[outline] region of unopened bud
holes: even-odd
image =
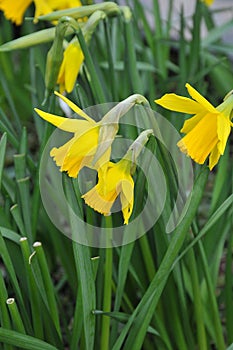
[[[62,18],[57,23],[55,37],[52,45],[47,55],[46,66],[45,75],[46,97],[53,92],[56,85],[57,80],[59,71],[63,58],[63,42],[66,30],[69,25],[69,20]]]

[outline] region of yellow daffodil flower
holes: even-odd
[[[120,196],[121,205],[125,224],[127,225],[132,212],[134,200],[134,182],[132,177],[130,173],[131,165],[131,161],[123,159],[117,163],[109,162],[105,175],[104,182],[100,176],[98,184],[83,196],[85,203],[100,213],[105,215],[109,215],[112,207],[117,197]]]
[[[44,15],[54,11],[55,10],[59,10],[69,8],[77,7],[81,6],[80,0],[57,0],[59,1],[53,0],[20,0],[16,1],[10,0],[0,0],[0,8],[4,13],[5,17],[18,25],[22,24],[24,14],[27,8],[34,2],[35,6],[35,18],[41,15]]]
[[[36,109],[35,110],[42,118],[62,130],[73,133],[75,135],[66,143],[58,148],[53,148],[50,153],[56,163],[57,166],[60,167],[60,171],[66,171],[70,177],[77,177],[80,170],[85,166],[92,167],[92,161],[97,149],[98,145],[99,129],[100,131],[101,124],[96,122],[86,114],[77,106],[61,94],[55,92],[55,94],[61,98],[72,110],[85,120],[67,118],[61,117]],[[110,146],[99,159],[101,163],[109,160],[110,154]]]
[[[60,69],[57,81],[58,85],[59,83],[60,93],[63,93],[65,90],[69,93],[73,90],[79,71],[84,59],[84,56],[77,40],[75,40],[68,45],[64,52],[63,60]]]
[[[161,98],[154,101],[158,104],[170,110],[190,114],[196,114],[190,119],[185,121],[181,132],[187,134],[177,144],[181,151],[191,157],[195,161],[200,164],[203,164],[209,155],[209,167],[211,171],[217,163],[221,155],[223,155],[230,132],[233,125],[231,121],[233,106],[233,95],[231,92],[225,97],[224,102],[215,108],[201,95],[192,87],[188,84],[185,85],[190,95],[193,99],[188,98],[174,94],[166,94]]]
[[[135,103],[148,103],[144,97],[136,94],[119,103],[114,107],[98,122],[96,122],[72,102],[62,95],[56,92],[55,93],[76,113],[85,120],[83,120],[66,118],[58,116],[36,109],[35,110],[40,117],[62,130],[73,133],[75,135],[66,143],[58,148],[53,148],[50,153],[60,170],[61,171],[66,171],[70,177],[77,177],[80,170],[85,166],[98,170],[101,166],[104,170],[110,158],[111,149],[111,145],[118,131],[119,118],[123,116]]]
[[[84,60],[84,56],[79,43],[79,42],[76,36],[68,45],[64,51],[62,63],[60,67],[59,73],[57,79],[57,84],[59,84],[60,93],[63,93],[65,91],[69,93],[73,90],[81,66]],[[96,11],[88,18],[84,18],[81,20],[86,22],[82,29],[83,35],[87,44],[89,43],[97,25],[102,20],[107,16],[103,11]],[[73,29],[75,26],[73,23]]]
[[[133,209],[134,199],[134,182],[132,176],[136,168],[136,160],[142,150],[150,135],[153,134],[153,130],[149,129],[142,132],[133,143],[125,155],[118,163],[108,162],[104,177],[100,167],[98,174],[98,182],[96,186],[82,196],[87,204],[95,210],[104,215],[108,215],[111,213],[111,209],[118,196],[120,197],[121,207],[124,219],[124,224],[128,224]]]

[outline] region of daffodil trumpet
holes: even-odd
[[[134,202],[134,182],[133,177],[136,167],[136,161],[148,139],[153,134],[153,130],[149,129],[142,132],[130,147],[124,157],[119,162],[115,163],[109,161],[105,170],[105,174],[104,177],[100,167],[98,174],[98,183],[92,189],[82,196],[86,204],[98,212],[104,215],[109,215],[111,212],[111,208],[118,197],[120,198],[121,208],[124,220],[124,224],[128,224],[130,218],[132,213]]]
[[[186,87],[192,99],[174,94],[166,94],[161,98],[154,101],[158,104],[170,110],[190,114],[195,114],[192,118],[185,121],[183,126],[181,132],[186,134],[177,144],[181,151],[191,157],[196,163],[203,164],[209,156],[209,167],[211,171],[218,162],[221,155],[223,155],[226,147],[227,141],[231,131],[232,124],[231,120],[233,116],[233,96],[232,92],[226,95],[223,102],[219,106],[215,107],[191,86],[186,83]]]

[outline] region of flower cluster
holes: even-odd
[[[40,117],[62,130],[73,133],[73,137],[63,145],[58,148],[52,148],[50,154],[61,171],[67,172],[68,176],[76,178],[83,167],[88,167],[94,169],[98,172],[98,183],[83,196],[85,203],[101,214],[108,215],[115,201],[119,196],[125,224],[128,224],[132,212],[134,200],[134,182],[132,176],[135,170],[135,161],[152,132],[151,128],[140,134],[123,158],[117,163],[111,162],[111,147],[119,128],[119,120],[133,105],[148,103],[142,95],[133,95],[119,103],[113,108],[98,122],[94,120],[76,105],[61,94],[55,92],[81,119],[70,119],[51,114],[35,108]],[[221,155],[223,155],[230,132],[233,125],[231,121],[233,114],[233,95],[231,91],[225,98],[224,102],[215,108],[190,85],[185,84],[192,99],[174,94],[167,94],[154,102],[170,110],[195,115],[190,119],[186,120],[181,131],[186,134],[178,143],[180,150],[202,165],[209,156],[210,171],[216,165]]]
[[[83,196],[86,204],[102,214],[107,215],[111,214],[111,208],[119,195],[125,224],[128,224],[132,212],[134,200],[134,182],[132,176],[135,170],[135,162],[148,138],[153,133],[150,129],[142,132],[131,146],[123,158],[119,162],[115,163],[110,160],[111,154],[111,147],[118,130],[119,119],[131,108],[136,104],[147,104],[147,100],[142,95],[133,95],[119,103],[113,108],[98,122],[95,121],[76,105],[61,94],[55,92],[81,119],[76,119],[66,118],[51,114],[38,109],[35,109],[39,116],[52,124],[61,130],[73,133],[73,137],[67,142],[59,148],[53,148],[50,153],[60,170],[67,172],[68,176],[76,178],[83,167],[87,167],[94,169],[98,172],[98,184]]]
[[[151,128],[141,134],[126,154],[117,164],[111,160],[111,147],[118,130],[119,119],[135,104],[148,103],[142,95],[133,95],[118,104],[111,110],[98,122],[94,120],[77,106],[65,97],[64,93],[72,91],[84,59],[84,52],[87,60],[88,50],[85,45],[89,43],[93,33],[100,20],[110,16],[125,12],[127,18],[131,16],[130,10],[125,8],[121,12],[118,5],[113,2],[94,5],[90,8],[81,5],[80,0],[35,0],[19,1],[15,3],[9,0],[0,0],[0,8],[7,18],[18,24],[22,24],[24,12],[33,2],[35,6],[35,17],[34,22],[40,20],[48,20],[57,26],[53,32],[53,43],[47,55],[45,77],[46,97],[59,85],[60,94],[55,92],[81,119],[73,119],[60,117],[35,108],[40,117],[62,130],[73,134],[72,138],[62,146],[53,148],[50,153],[60,171],[65,172],[71,177],[76,178],[83,167],[88,167],[94,169],[98,172],[98,183],[90,191],[83,195],[85,202],[95,210],[105,215],[109,214],[115,200],[119,196],[121,203],[124,221],[127,224],[132,213],[134,198],[134,182],[132,176],[135,170],[135,159],[139,156],[138,145],[145,145],[151,132]],[[185,121],[181,131],[185,135],[177,144],[181,152],[187,155],[199,164],[203,164],[209,157],[209,169],[213,169],[223,154],[233,125],[232,121],[233,113],[233,92],[228,93],[221,104],[215,107],[187,82],[186,87],[191,98],[180,96],[173,93],[167,94],[154,101],[165,108],[174,111],[194,115]],[[74,35],[70,42],[66,41],[67,32]],[[212,4],[214,0],[201,0],[208,6]],[[67,11],[53,12],[53,10],[71,9],[67,17]]]

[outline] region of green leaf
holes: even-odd
[[[83,314],[82,314],[84,330],[86,346],[86,349],[90,350],[94,350],[95,324],[95,318],[92,312],[96,307],[96,302],[95,283],[89,247],[80,244],[75,241],[73,243],[73,249],[78,280],[80,286],[79,290],[81,293],[82,304],[82,308]],[[64,176],[64,182],[66,195],[69,202],[72,203],[72,206],[76,206],[77,202],[74,190],[70,179]],[[71,209],[69,214],[70,214],[69,222],[71,227],[71,232],[74,240],[76,236],[78,231],[80,235],[85,233],[82,232],[83,227],[78,225],[77,219],[75,214]]]
[[[8,239],[14,242],[14,243],[19,244],[19,242],[20,238],[21,238],[19,234],[14,231],[4,227],[0,226],[0,231],[3,237]]]
[[[1,188],[2,174],[3,172],[5,156],[6,147],[7,137],[6,133],[4,133],[1,139],[0,144],[0,190]]]
[[[26,335],[10,330],[0,327],[0,341],[5,344],[10,344],[23,349],[36,350],[58,350],[55,347],[43,341],[33,337]]]
[[[184,209],[185,213],[185,217],[183,213],[181,215],[183,218],[172,234],[172,238],[165,255],[154,278],[150,284],[146,292],[127,323],[113,348],[113,350],[120,350],[127,335],[128,337],[124,346],[127,348],[137,350],[141,349],[146,332],[162,292],[165,286],[173,264],[180,249],[183,243],[189,228],[194,218],[202,197],[209,171],[205,167],[195,182],[193,190],[188,198],[187,205]]]

